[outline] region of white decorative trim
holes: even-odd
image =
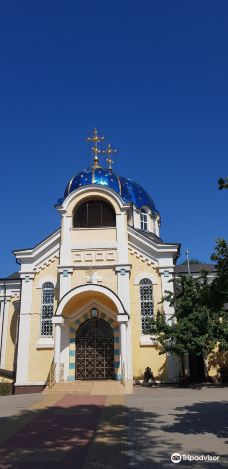
[[[53,349],[54,347],[54,342],[53,338],[49,337],[51,338],[40,338],[37,343],[36,348],[39,349]]]
[[[20,315],[19,330],[18,343],[17,366],[17,373],[16,377],[17,381],[26,381],[28,377],[29,358],[30,334],[30,326],[32,306],[32,292],[33,282],[31,281],[27,283],[25,278],[22,282],[21,300],[20,309]]]
[[[40,259],[38,263],[35,263],[35,268],[37,272],[39,272],[50,266],[52,264],[59,258],[59,248],[58,246],[54,253],[47,253],[45,259]]]
[[[52,323],[55,324],[63,324],[64,322],[64,320],[62,316],[53,316],[52,319]]]
[[[141,249],[140,248],[140,252],[138,248],[136,250],[133,243],[129,242],[129,248],[128,248],[130,252],[143,262],[147,263],[147,265],[155,265],[155,263],[158,264],[158,262],[156,258],[151,256],[151,258],[148,256],[146,252],[145,252]]]
[[[154,275],[147,271],[143,271],[136,276],[134,280],[134,285],[139,285],[141,280],[143,280],[145,278],[149,279],[153,283],[151,284],[156,285],[158,284],[157,280],[154,276]]]
[[[102,242],[96,241],[98,242],[88,243],[90,242],[82,243],[72,243],[72,252],[79,250],[88,250],[107,249],[116,249],[117,247],[117,242],[113,241],[107,242],[104,241]],[[77,230],[78,231],[79,231],[78,227]]]
[[[68,206],[72,200],[76,199],[79,195],[83,194],[88,195],[88,191],[91,194],[95,192],[105,196],[107,195],[112,198],[115,203],[117,204],[120,209],[126,209],[130,208],[130,204],[123,201],[120,195],[118,194],[112,189],[106,186],[100,186],[92,184],[90,184],[86,186],[83,186],[70,193],[63,202],[62,206],[57,206],[57,210],[60,211],[64,210],[65,211],[67,210]]]
[[[46,276],[48,277],[45,277],[39,280],[39,282],[38,282],[36,287],[37,289],[41,289],[44,284],[45,283],[49,282],[53,284],[55,289],[57,281],[57,279],[56,278],[51,276]]]
[[[8,297],[6,297],[5,306],[2,301],[2,309],[1,314],[3,323],[2,338],[2,345],[1,356],[0,367],[4,369],[5,367],[6,356],[7,350],[7,346],[8,320],[8,316],[9,304],[10,298]],[[2,322],[1,325],[2,327]]]
[[[109,308],[101,302],[99,301],[90,300],[90,301],[77,310],[75,311],[70,315],[65,318],[65,321],[68,320],[70,321],[78,319],[86,313],[88,313],[92,308],[96,308],[102,312],[103,312],[109,315],[112,319],[117,320],[117,315]]]
[[[16,381],[18,382],[15,382],[14,386],[24,386],[39,385],[45,385],[46,383],[45,381],[35,382],[22,382]]]
[[[25,250],[16,250],[13,252],[16,257],[17,261],[21,264],[21,273],[34,271],[35,267],[38,271],[39,265],[49,261],[50,257],[57,257],[59,253],[60,233],[60,229],[59,229],[43,241],[37,245],[33,248]]]
[[[117,322],[121,323],[124,322],[124,323],[128,322],[128,315],[117,315]]]
[[[147,335],[141,335],[140,338],[140,345],[147,346],[153,346],[157,343],[156,338],[155,336]]]
[[[56,312],[56,316],[53,319],[53,323],[55,322],[55,318],[59,317],[62,313],[64,308],[71,298],[72,298],[84,292],[92,292],[90,291],[101,293],[110,298],[116,306],[119,314],[125,314],[125,311],[121,302],[117,296],[110,290],[100,285],[88,284],[89,285],[84,285],[80,287],[75,288],[67,293],[65,295],[59,304]]]

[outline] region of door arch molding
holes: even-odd
[[[72,298],[84,292],[96,292],[101,293],[111,299],[116,307],[119,315],[120,314],[129,316],[127,312],[126,312],[122,302],[118,296],[109,288],[108,287],[95,284],[85,284],[75,287],[67,292],[61,299],[57,307],[55,314],[55,316],[61,316],[66,305]]]

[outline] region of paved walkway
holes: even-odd
[[[59,394],[20,396],[8,396],[0,398],[1,429],[0,434],[0,469],[45,469],[74,467],[80,469],[119,469],[124,468],[151,469],[156,468],[169,469],[175,467],[169,458],[174,451],[188,456],[202,455],[220,456],[218,462],[181,461],[178,467],[222,469],[228,466],[228,428],[227,419],[228,411],[227,388],[204,388],[200,390],[167,388],[135,388],[133,395],[99,396],[89,395]]]

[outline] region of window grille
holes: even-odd
[[[54,287],[52,283],[48,282],[47,282],[43,284],[42,291],[42,300],[41,321],[41,336],[45,337],[52,336],[53,327],[52,326],[53,307],[54,305]]]
[[[114,210],[112,206],[108,203],[102,200],[91,200],[79,206],[74,214],[73,219],[73,227],[80,228],[87,228],[112,227],[116,226],[116,215]]]
[[[141,309],[142,334],[150,334],[151,332],[151,320],[153,316],[153,309],[154,311],[153,302],[153,290],[152,283],[150,279],[145,278],[140,281],[140,291]]]
[[[148,231],[148,216],[145,210],[143,209],[141,209],[140,217],[141,223],[141,229],[145,231]]]

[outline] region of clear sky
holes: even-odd
[[[182,0],[114,1],[25,1],[12,0],[1,3],[0,18],[0,80],[1,228],[0,277],[19,269],[10,250],[32,247],[59,226],[60,218],[54,206],[72,175],[92,162],[86,138],[96,126],[118,150],[114,167],[117,173],[136,180],[149,191],[162,216],[161,236],[165,241],[182,243],[182,258],[186,248],[190,249],[190,256],[208,262],[218,236],[227,238],[228,218],[227,213],[228,191],[218,191],[217,178],[227,176],[228,142],[228,1],[202,0],[187,2]]]

